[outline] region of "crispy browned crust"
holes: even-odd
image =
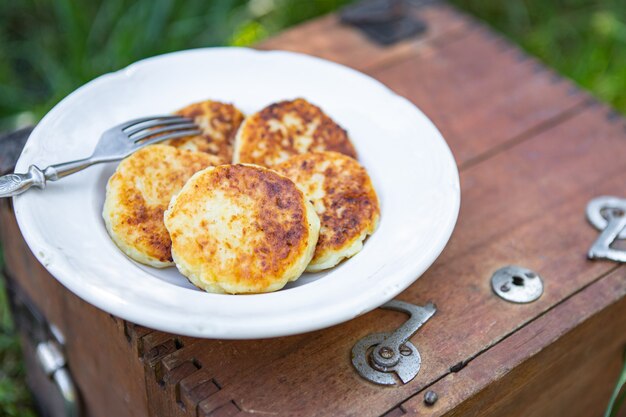
[[[195,172],[219,163],[219,159],[215,156],[204,153],[181,150],[172,147],[160,145],[152,145],[138,151],[121,162],[116,171],[109,180],[105,205],[104,216],[111,235],[122,250],[137,261],[150,264],[153,260],[156,264],[163,263],[171,263],[171,241],[163,221],[163,214],[173,195],[180,191],[185,183]]]
[[[208,100],[191,104],[177,111],[176,114],[191,118],[198,124],[202,131],[201,135],[185,137],[171,140],[163,143],[171,146],[209,153],[220,157],[222,163],[229,163],[232,161],[234,137],[237,131],[244,118],[244,114],[231,104]]]
[[[272,171],[258,166],[234,165],[222,165],[201,172],[194,176],[172,202],[165,216],[165,222],[172,238],[174,258],[179,269],[197,285],[213,292],[263,292],[280,288],[288,279],[294,279],[301,274],[311,258],[317,237],[318,224],[312,229],[310,216],[316,216],[301,192],[291,180]],[[275,283],[282,280],[282,284],[277,288]]]
[[[336,123],[318,107],[301,98],[290,101],[283,101],[272,104],[247,118],[238,133],[236,148],[235,162],[252,163],[263,166],[271,167],[295,155],[313,151],[335,151],[356,158],[356,151],[345,130]]]
[[[281,164],[277,165],[273,169],[293,180],[311,201],[320,219],[320,234],[312,264],[319,262],[333,253],[339,254],[354,243],[357,239],[364,239],[366,235],[373,233],[378,223],[380,212],[378,198],[365,168],[352,158],[335,152],[322,152],[298,155]]]

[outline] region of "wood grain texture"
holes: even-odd
[[[460,372],[450,374],[429,388],[438,394],[439,399],[434,406],[425,406],[422,395],[418,395],[403,403],[401,408],[407,416],[535,416],[600,416],[606,404],[622,366],[626,337],[626,268],[617,266],[614,271],[585,288],[475,359]],[[626,415],[626,408],[620,415]]]
[[[420,305],[433,300],[440,310],[411,340],[421,351],[423,363],[418,377],[405,386],[390,389],[367,383],[354,372],[349,357],[353,343],[369,333],[393,330],[407,318],[399,313],[378,309],[349,322],[325,330],[282,338],[247,341],[201,340],[158,332],[112,318],[68,294],[35,262],[16,231],[8,205],[1,208],[2,239],[14,274],[47,315],[65,326],[74,339],[87,338],[104,346],[119,346],[107,369],[100,360],[91,358],[80,382],[91,387],[90,378],[105,377],[118,382],[125,371],[130,376],[119,387],[141,403],[135,415],[168,416],[287,415],[362,416],[451,413],[509,415],[516,401],[532,402],[535,394],[565,402],[590,380],[596,382],[588,400],[581,400],[580,409],[596,414],[615,371],[603,371],[592,364],[614,367],[620,338],[608,339],[610,333],[626,334],[626,326],[620,318],[624,308],[624,271],[610,262],[589,262],[584,255],[598,233],[583,218],[586,201],[600,194],[622,195],[626,171],[626,134],[622,119],[608,116],[611,112],[492,33],[446,5],[433,5],[414,11],[429,23],[428,35],[385,48],[370,43],[357,30],[340,25],[334,15],[307,23],[264,43],[261,47],[288,49],[317,55],[366,71],[418,105],[442,130],[461,167],[462,202],[458,225],[447,248],[429,271],[397,298]],[[492,294],[488,280],[495,270],[510,263],[532,268],[545,278],[545,293],[537,302],[513,306]],[[89,393],[92,406],[107,404],[122,392],[102,385],[100,393]],[[442,396],[436,407],[427,410],[420,406],[426,387],[436,388]],[[543,408],[531,405],[523,409],[532,415],[555,415],[558,404]],[[590,361],[581,339],[589,339],[589,346],[598,346],[599,356]],[[76,317],[91,309],[82,323],[98,323],[99,330],[83,329]],[[92,341],[74,342],[74,356],[84,354]],[[593,331],[597,321],[609,323],[601,332]],[[569,384],[567,370],[571,369],[577,380]],[[542,386],[550,395],[538,393]]]
[[[463,36],[459,36],[426,53],[420,53],[393,66],[382,68],[372,72],[374,76],[399,94],[408,98],[427,114],[441,131],[452,149],[458,163],[462,167],[489,151],[536,129],[545,127],[580,109],[587,97],[567,80],[559,77],[499,38],[495,37],[482,26],[472,26]]]

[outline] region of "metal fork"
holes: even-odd
[[[132,120],[121,124],[107,130],[103,133],[91,156],[87,158],[53,165],[42,170],[34,165],[30,166],[27,173],[21,174],[9,174],[0,177],[0,197],[11,197],[22,193],[34,186],[41,189],[45,188],[47,181],[54,181],[84,169],[95,164],[120,160],[146,146],[162,141],[202,133],[191,119],[178,116],[151,116]]]

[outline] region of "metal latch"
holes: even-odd
[[[588,253],[589,259],[606,259],[618,262],[626,262],[626,251],[612,248],[611,245],[618,240],[626,239],[626,200],[610,196],[603,196],[592,199],[588,204],[586,210],[587,219],[594,227],[601,231],[601,233],[591,247]]]
[[[76,387],[70,374],[66,366],[67,362],[61,345],[55,340],[49,340],[38,343],[36,350],[36,356],[39,364],[42,368],[44,372],[55,384],[63,398],[66,416],[71,417],[79,417],[79,411]]]
[[[410,37],[423,33],[427,27],[424,22],[411,15],[409,11],[410,6],[404,0],[370,0],[346,7],[342,10],[340,15],[342,23],[353,25],[365,33],[371,40],[384,45],[389,45]]]
[[[359,340],[352,349],[352,363],[360,375],[371,382],[382,385],[399,385],[396,375],[404,385],[412,380],[419,372],[421,365],[421,357],[418,350],[408,339],[429,319],[435,314],[436,308],[434,304],[430,303],[423,307],[396,300],[393,300],[379,307],[409,314],[410,318],[394,332],[388,333],[378,333],[369,335]]]
[[[80,417],[80,403],[76,386],[67,367],[67,362],[64,352],[65,339],[57,327],[49,324],[39,310],[15,286],[10,277],[7,281],[7,288],[10,293],[11,308],[18,328],[25,333],[35,346],[35,354],[37,362],[45,374],[56,386],[63,400],[64,410],[64,415],[68,417]],[[5,270],[4,276],[9,277]]]

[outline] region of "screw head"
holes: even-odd
[[[390,359],[392,356],[393,358],[393,352],[391,348],[387,347],[382,347],[380,350],[380,354],[383,358],[388,359]]]
[[[438,395],[433,391],[427,391],[424,395],[424,403],[428,406],[432,406],[436,403],[438,399]]]
[[[400,354],[404,356],[409,356],[412,354],[412,350],[404,344],[400,346]]]

